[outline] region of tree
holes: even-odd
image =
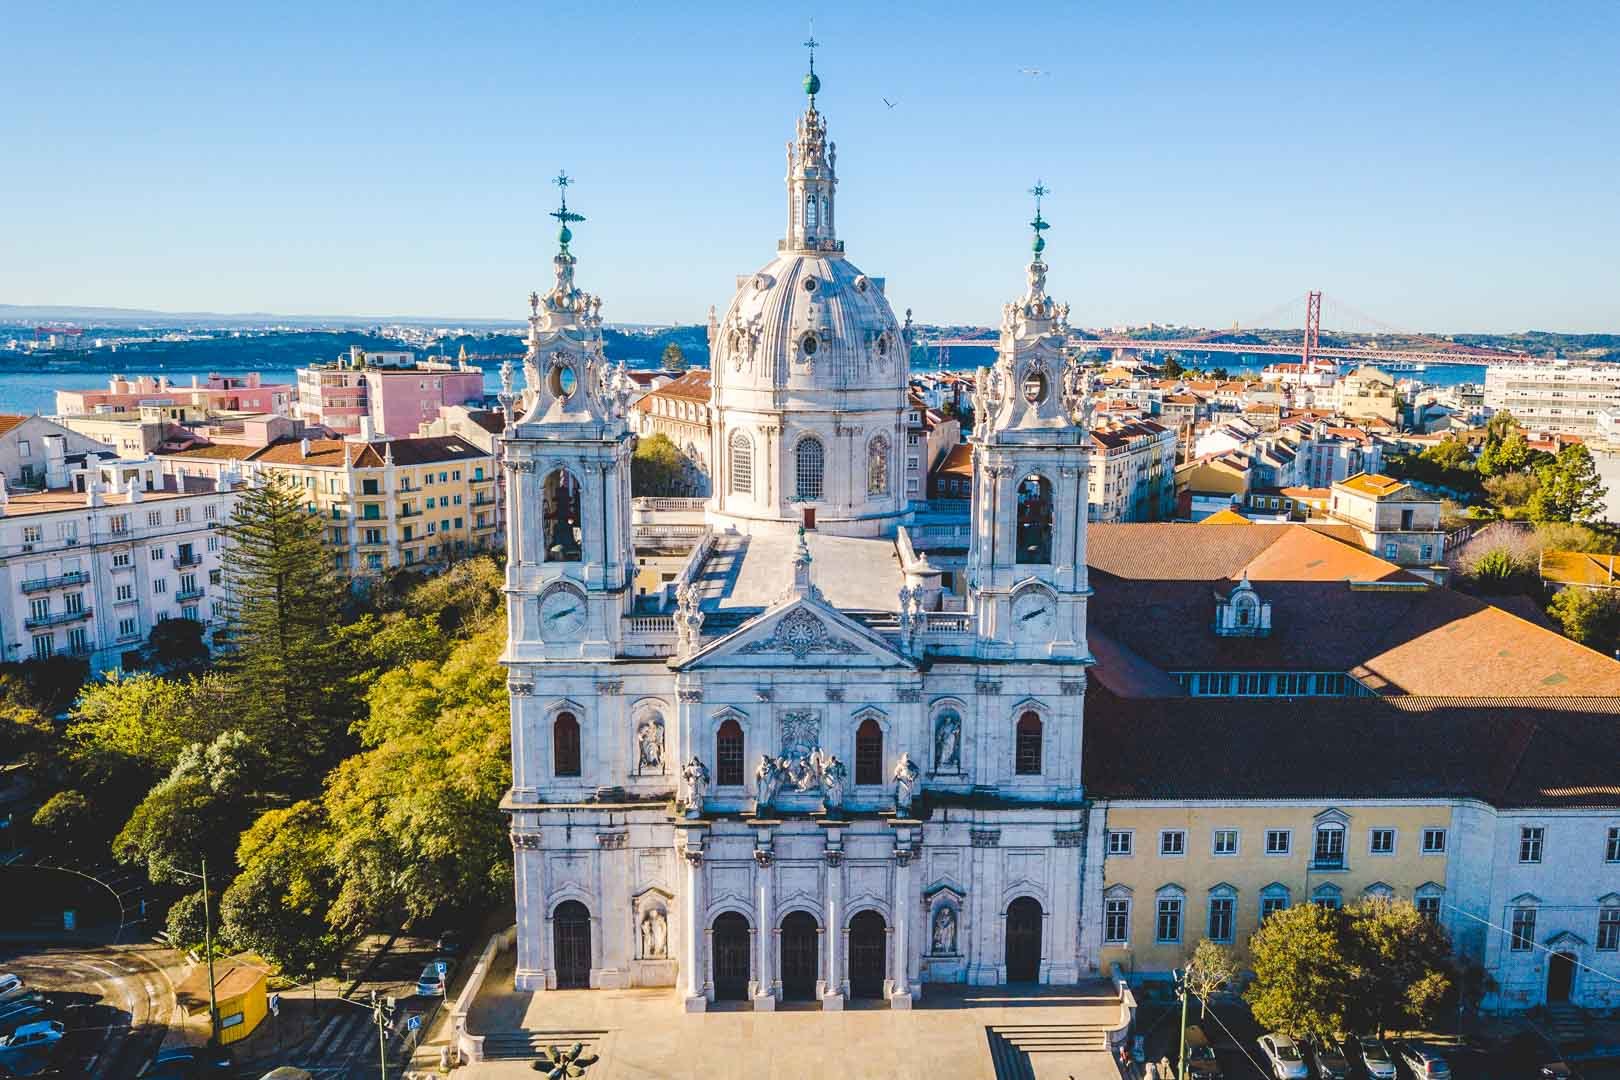
[[[1181,377],[1185,374],[1186,370],[1180,362],[1173,356],[1167,356],[1162,368],[1163,374],[1167,379],[1176,379]]]
[[[685,356],[684,351],[678,343],[671,341],[664,347],[661,357],[661,366],[667,370],[677,372],[683,372],[688,369],[689,364]]]
[[[1543,551],[1570,551],[1597,554],[1612,554],[1617,552],[1616,537],[1589,526],[1570,523],[1553,522],[1538,525],[1534,532]]]
[[[1200,1018],[1207,1017],[1208,998],[1223,989],[1237,974],[1237,964],[1231,950],[1208,938],[1202,938],[1199,942],[1186,968],[1187,985],[1200,1002]]]
[[[1387,1029],[1419,1027],[1432,1023],[1447,1000],[1453,1000],[1456,988],[1449,935],[1438,923],[1428,919],[1409,902],[1369,899],[1346,908],[1345,925],[1350,983],[1350,1016],[1356,1030],[1374,1029],[1381,1038]]]
[[[632,490],[635,495],[651,497],[670,497],[684,494],[686,489],[685,481],[690,469],[690,462],[677,446],[664,434],[656,433],[640,439],[632,457]]]
[[[203,893],[200,888],[178,898],[171,906],[166,919],[165,930],[171,943],[178,949],[202,951],[206,943],[206,914],[208,910],[204,903]],[[216,926],[214,945],[217,952],[221,950],[221,936]],[[217,905],[220,899],[216,894],[209,898],[209,904]]]
[[[1522,431],[1515,427],[1499,440],[1487,439],[1481,450],[1478,465],[1480,473],[1485,476],[1502,475],[1525,470],[1530,465],[1532,452]]]
[[[113,672],[104,681],[85,688],[71,714],[66,739],[71,757],[86,777],[100,784],[135,783],[141,791],[175,766],[184,748],[193,743],[209,743],[236,724],[231,689],[225,678],[215,673],[184,679],[163,678],[150,673],[122,674]]]
[[[1538,469],[1539,488],[1529,501],[1529,512],[1532,519],[1539,522],[1563,522],[1582,521],[1596,516],[1603,508],[1606,493],[1589,450],[1582,443],[1573,443],[1560,450],[1554,463]]]
[[[1499,511],[1505,519],[1525,518],[1529,506],[1541,486],[1536,472],[1504,473],[1485,479],[1482,485],[1489,503]]]
[[[1427,448],[1419,455],[1423,460],[1432,464],[1444,472],[1463,472],[1472,468],[1473,460],[1467,448],[1460,440],[1449,437]]]
[[[208,666],[210,654],[204,639],[205,626],[196,620],[180,618],[163,618],[156,622],[140,652],[141,667],[166,675],[199,673]]]
[[[1620,632],[1620,601],[1610,594],[1573,586],[1562,589],[1553,596],[1547,608],[1548,614],[1560,624],[1566,637],[1593,648],[1607,652]]]
[[[32,822],[34,828],[52,841],[58,852],[72,855],[97,846],[99,840],[105,836],[91,803],[82,792],[70,789],[56,793],[44,803],[34,815]]]
[[[174,882],[188,880],[179,871],[195,872],[205,856],[223,881],[230,876],[238,834],[253,810],[252,783],[263,771],[262,761],[246,734],[228,731],[208,745],[194,744],[185,750],[170,775],[153,788],[136,808],[112,844],[115,857],[127,864],[144,864],[153,882]]]
[[[227,668],[235,691],[235,712],[244,731],[273,734],[277,751],[269,765],[289,789],[308,784],[338,755],[346,728],[358,711],[356,697],[345,684],[352,664],[331,629],[339,623],[345,592],[321,543],[321,519],[306,511],[301,493],[278,474],[241,494],[226,530],[225,573],[230,592]]]
[[[1250,952],[1255,981],[1244,994],[1256,1021],[1265,1029],[1323,1039],[1344,1030],[1350,1005],[1346,958],[1343,937],[1343,912],[1309,902],[1268,916],[1250,941]]]
[[[323,966],[337,953],[344,940],[328,926],[326,915],[336,897],[335,875],[327,857],[332,837],[320,803],[305,800],[286,808],[265,811],[243,835],[236,853],[241,872],[225,891],[220,903],[221,926],[232,943],[256,951],[285,971],[305,971],[312,965]]]

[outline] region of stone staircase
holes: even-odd
[[[1036,1074],[1030,1057],[1036,1054],[1055,1054],[1068,1055],[1093,1054],[1111,1056],[1107,1039],[1108,1027],[1101,1025],[1050,1024],[1031,1024],[1027,1025],[999,1025],[986,1028],[995,1080],[1034,1080]]]
[[[1551,1037],[1561,1046],[1584,1042],[1587,1037],[1587,1023],[1584,1013],[1577,1007],[1567,1003],[1549,1005],[1545,1007],[1546,1026]]]
[[[525,1031],[492,1032],[484,1036],[481,1060],[512,1060],[537,1059],[552,1046],[568,1047],[581,1042],[589,1053],[600,1053],[603,1042],[609,1033],[604,1030],[556,1031]]]

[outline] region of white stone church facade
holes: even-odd
[[[1046,296],[1039,207],[1025,293],[1004,308],[998,360],[981,372],[974,431],[973,532],[966,570],[954,592],[909,540],[903,474],[908,345],[878,279],[848,262],[835,228],[836,156],[811,76],[788,162],[788,230],[774,261],[739,279],[729,310],[711,325],[714,490],[705,534],[661,604],[636,604],[630,499],[629,383],[602,353],[599,300],[576,288],[566,212],[554,289],[533,297],[525,386],[504,443],[511,509],[508,577],[513,786],[506,800],[515,850],[518,988],[665,986],[690,1011],[729,998],[766,1010],[794,998],[837,1009],[850,997],[878,998],[904,1009],[931,983],[1071,983],[1096,972],[1101,923],[1083,899],[1100,894],[1102,831],[1080,783],[1082,712],[1087,675],[1086,460],[1077,377],[1061,350],[1068,308]]]

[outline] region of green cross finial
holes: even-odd
[[[803,82],[806,94],[813,99],[819,91],[821,84],[819,79],[814,70],[814,50],[820,43],[813,37],[813,17],[810,22],[810,36],[803,44],[809,51],[809,71]]]
[[[1030,224],[1034,231],[1033,250],[1036,258],[1039,258],[1045,247],[1045,241],[1041,234],[1051,226],[1041,217],[1041,200],[1043,196],[1050,193],[1050,189],[1046,188],[1038,179],[1036,185],[1028,191],[1035,198],[1035,217]]]
[[[569,224],[582,222],[587,219],[582,215],[569,211],[566,202],[566,189],[573,181],[563,171],[552,181],[560,189],[560,205],[558,210],[553,211],[548,214],[560,222],[559,241],[561,252],[567,254],[572,235]]]

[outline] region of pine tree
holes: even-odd
[[[1560,451],[1554,463],[1542,467],[1538,472],[1540,487],[1530,501],[1529,510],[1531,518],[1538,522],[1577,522],[1592,518],[1602,510],[1606,493],[1589,450],[1582,443],[1573,443]]]
[[[270,479],[243,492],[226,529],[227,545],[223,559],[229,591],[228,643],[232,651],[225,664],[233,683],[236,712],[240,724],[269,754],[273,771],[304,780],[293,787],[317,783],[322,765],[329,764],[358,708],[348,681],[351,663],[335,632],[346,591],[321,543],[321,520],[306,509],[298,490],[277,474]]]

